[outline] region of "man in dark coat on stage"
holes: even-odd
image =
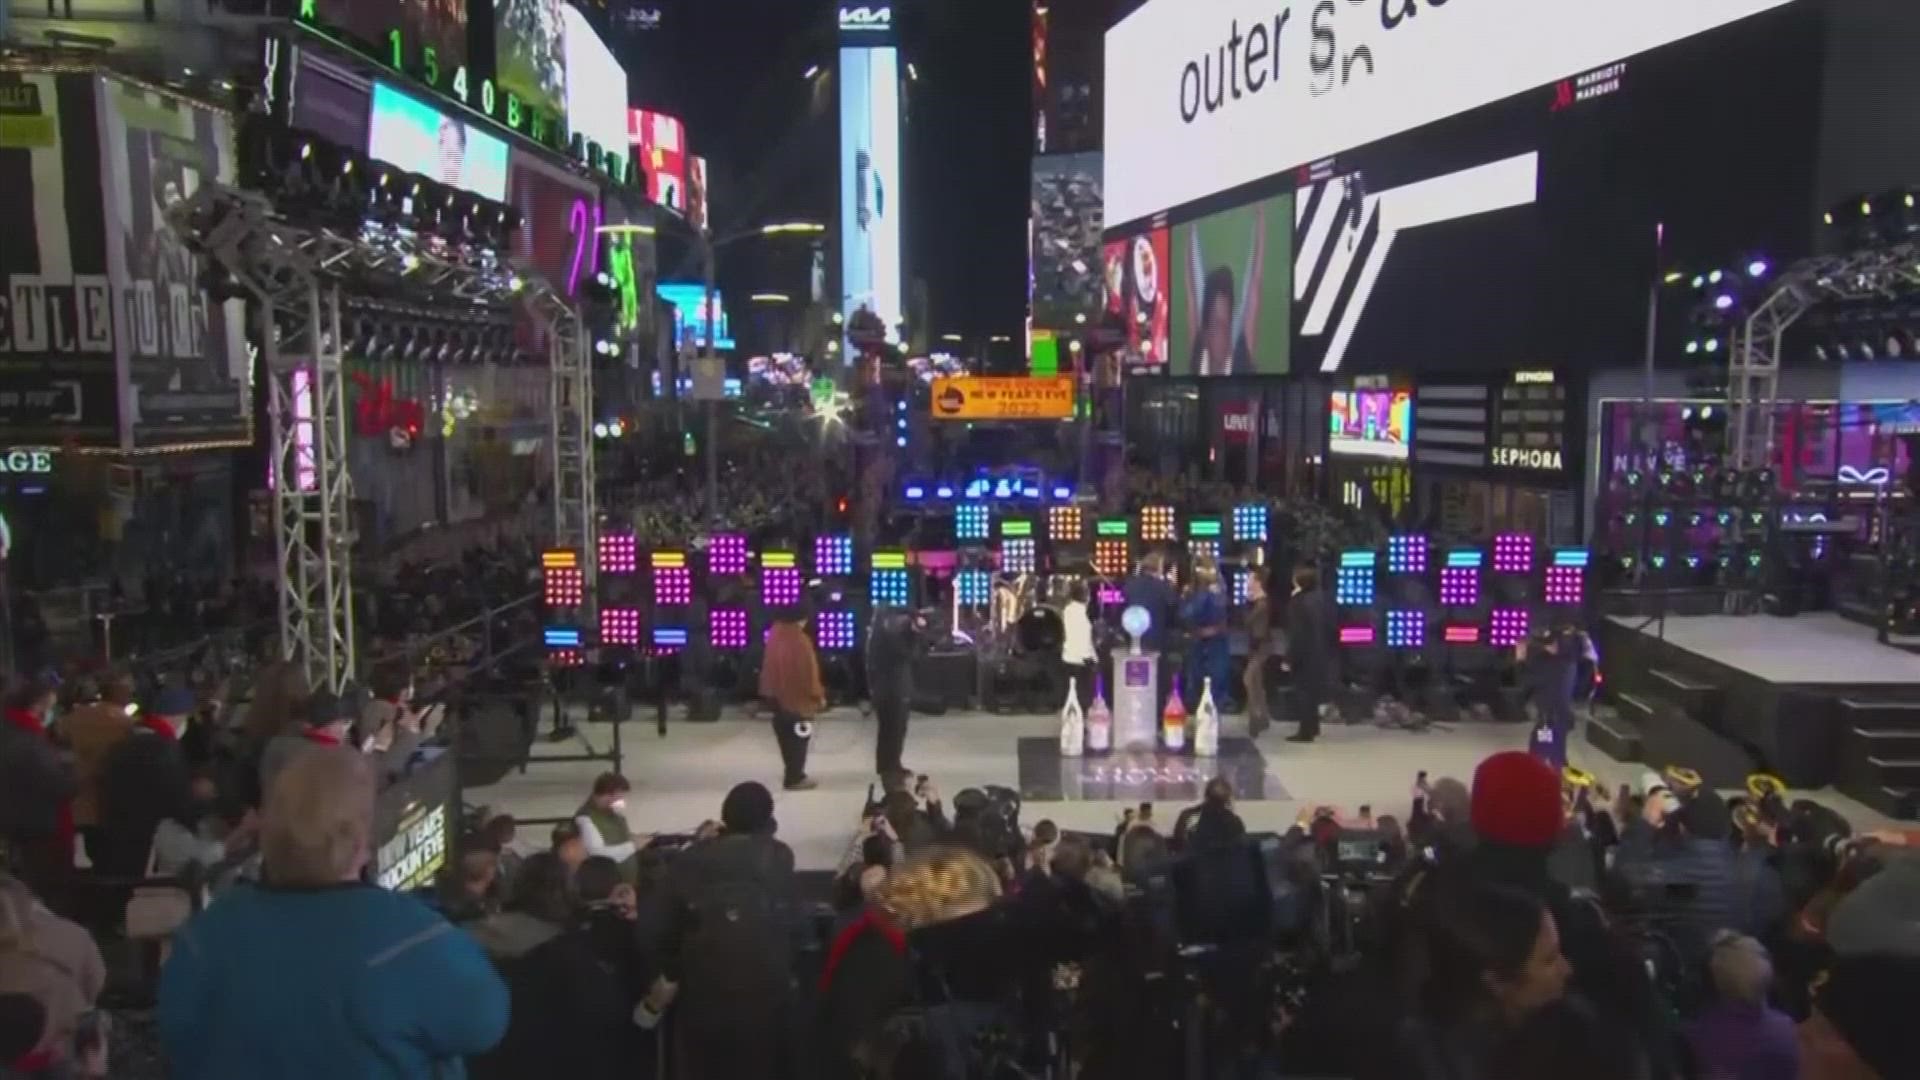
[[[1338,659],[1334,647],[1334,618],[1327,596],[1319,587],[1319,574],[1311,566],[1300,566],[1292,574],[1293,587],[1286,614],[1287,639],[1285,667],[1291,674],[1290,706],[1298,723],[1298,730],[1287,741],[1310,744],[1320,734],[1320,707],[1330,699],[1336,676]]]

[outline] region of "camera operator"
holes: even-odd
[[[876,772],[884,781],[887,777],[910,775],[902,760],[914,688],[912,671],[915,659],[925,650],[923,638],[927,623],[924,616],[900,607],[876,607],[869,636],[866,660],[868,690],[878,725],[875,754]]]

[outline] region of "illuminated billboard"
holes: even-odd
[[[686,195],[687,148],[685,128],[681,119],[654,110],[630,109],[627,117],[628,135],[637,164],[647,177],[647,190],[651,202],[684,215],[687,206]]]
[[[656,287],[657,294],[674,308],[679,342],[690,342],[700,348],[706,347],[706,288],[704,284],[661,282]],[[737,346],[731,335],[729,321],[721,294],[716,290],[714,294],[715,307],[713,316],[717,341],[714,347],[721,350],[731,350]]]
[[[904,314],[901,224],[903,209],[900,169],[901,119],[898,50],[891,45],[849,46],[840,49],[840,155],[843,313],[851,323],[853,313],[864,308],[878,316],[885,325],[889,340],[897,341]]]
[[[369,142],[370,157],[497,202],[506,196],[508,149],[505,142],[430,106],[383,83],[374,84]]]
[[[628,158],[627,101],[627,73],[581,13],[569,4],[561,9],[565,27],[566,110],[571,131],[616,159],[609,172],[616,177],[624,174],[624,163]]]

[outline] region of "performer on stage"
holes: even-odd
[[[1294,569],[1286,619],[1287,652],[1284,667],[1293,675],[1290,703],[1299,727],[1289,742],[1310,743],[1320,735],[1320,707],[1330,698],[1337,662],[1334,646],[1334,620],[1326,597],[1319,587],[1319,574],[1311,566],[1301,566]]]
[[[1545,634],[1533,650],[1524,639],[1516,645],[1516,660],[1523,666],[1523,677],[1536,709],[1537,719],[1530,742],[1530,751],[1556,768],[1564,768],[1567,762],[1567,741],[1571,736],[1574,724],[1573,703],[1577,672],[1584,653],[1584,636],[1575,626],[1564,624]]]
[[[878,723],[875,756],[877,773],[883,781],[910,774],[902,760],[913,692],[912,670],[925,621],[902,607],[875,608],[866,657],[868,694]]]
[[[770,703],[774,711],[772,722],[784,767],[783,784],[787,791],[810,790],[818,785],[805,774],[813,718],[825,708],[825,694],[815,648],[806,628],[807,611],[798,605],[777,611],[764,651],[759,683],[759,695]]]

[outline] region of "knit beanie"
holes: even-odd
[[[1562,833],[1565,817],[1560,778],[1553,766],[1522,750],[1500,752],[1483,761],[1475,771],[1472,791],[1471,820],[1474,831],[1482,841],[1530,849],[1550,849]]]
[[[770,791],[758,782],[749,781],[738,784],[731,789],[723,801],[721,819],[727,832],[735,834],[763,833],[773,821],[774,802]]]
[[[1841,958],[1831,970],[1828,979],[1818,992],[1816,1006],[1862,1060],[1885,1078],[1910,1076],[1915,1050],[1912,1028],[1912,989],[1920,983],[1920,959],[1882,954]]]

